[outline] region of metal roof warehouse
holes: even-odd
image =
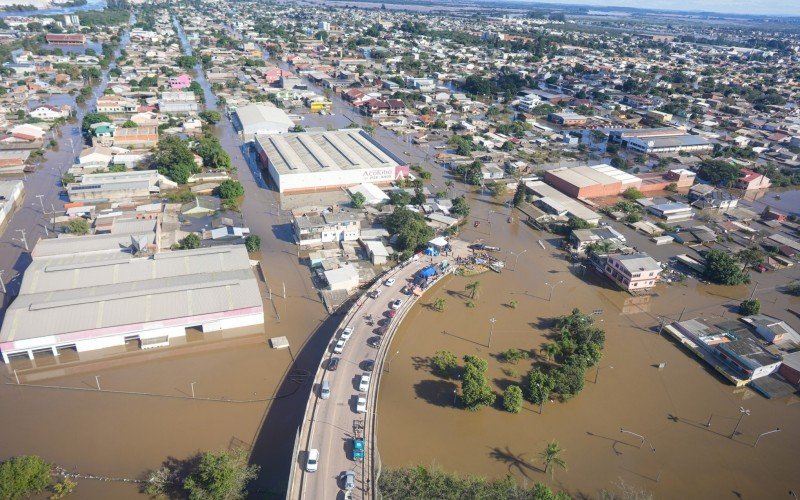
[[[4,361],[8,363],[10,355],[25,354],[32,359],[36,350],[51,350],[55,356],[61,348],[73,349],[79,352],[124,345],[126,341],[138,340],[142,348],[170,345],[170,339],[185,336],[186,328],[197,327],[206,332],[263,324],[263,309],[259,288],[244,246],[219,246],[212,248],[159,253],[149,257],[135,257],[124,253],[68,255],[35,260],[25,272],[19,296],[8,308],[0,333],[0,349]]]
[[[345,129],[333,131],[292,133],[276,135],[258,135],[254,140],[261,164],[267,167],[280,192],[314,191],[336,189],[365,183],[386,184],[408,175],[408,165],[364,131],[359,129]]]

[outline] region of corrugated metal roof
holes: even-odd
[[[261,306],[260,292],[244,246],[225,246],[203,249],[171,252],[147,258],[114,258],[81,255],[33,262],[24,275],[21,294],[8,309],[0,334],[0,341],[5,342],[155,321],[159,321]]]

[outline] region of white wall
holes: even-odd
[[[78,341],[75,343],[77,352],[81,352],[117,346],[121,346],[125,344],[125,335],[123,334],[112,336]]]

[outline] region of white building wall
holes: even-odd
[[[292,173],[281,175],[276,171],[270,161],[269,168],[270,174],[278,186],[280,192],[295,191],[312,191],[316,189],[324,189],[368,183],[390,182],[395,180],[395,167],[391,166],[387,167],[349,170],[337,170],[325,172]]]
[[[264,316],[262,311],[262,313],[238,317],[236,318],[228,318],[220,320],[220,322],[222,329],[229,329],[249,326],[260,325],[264,323]]]
[[[75,344],[77,352],[81,352],[107,348],[117,346],[121,346],[125,344],[125,334],[115,335],[116,336],[103,337],[78,341]]]

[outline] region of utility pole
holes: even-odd
[[[194,386],[196,382],[191,382],[190,385],[191,389],[192,399],[195,399],[195,393]]]
[[[751,410],[740,407],[740,417],[732,433],[728,438],[733,439],[735,436],[742,421],[744,416],[746,415],[750,416]]]
[[[43,199],[44,195],[43,194],[39,194],[35,196],[39,199],[42,211],[43,214],[45,210],[43,203]]]
[[[283,295],[282,295],[285,300],[286,298],[286,289],[285,282],[282,282],[283,288]]]
[[[101,389],[99,381],[99,376],[96,375],[95,378],[98,391],[101,391]]]
[[[493,334],[493,329],[496,322],[496,319],[493,317],[489,319],[490,325],[490,329],[489,338],[487,346],[487,348],[490,348]]]
[[[22,233],[21,234],[21,238],[19,239],[24,245],[26,251],[29,251],[29,249],[26,238],[25,230],[23,229],[19,229],[15,231]]]
[[[753,289],[750,295],[748,300],[753,300],[753,298],[757,290],[757,289],[759,282],[755,280]]]

